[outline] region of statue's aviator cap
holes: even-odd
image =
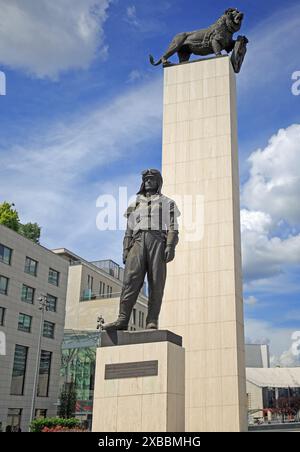
[[[141,172],[143,180],[147,177],[161,177],[161,174],[159,170],[155,169],[147,169]]]
[[[161,194],[161,190],[163,183],[163,179],[161,174],[159,170],[155,169],[147,169],[143,171],[142,172],[142,184],[138,193],[137,192],[138,195],[143,194],[145,194],[145,179],[148,177],[152,177],[156,178],[158,183],[157,194]]]

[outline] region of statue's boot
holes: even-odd
[[[121,302],[120,304],[120,308],[119,315],[116,321],[111,323],[104,324],[103,326],[103,330],[106,331],[121,331],[128,330],[128,325],[131,313],[131,306],[127,303]]]
[[[106,331],[124,331],[128,330],[128,322],[118,318],[115,322],[109,323],[103,325],[103,330]]]
[[[157,330],[158,328],[158,322],[155,322],[154,321],[147,323],[146,328],[146,329],[151,330]]]

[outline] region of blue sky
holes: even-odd
[[[102,193],[117,193],[118,185],[128,186],[132,195],[139,183],[140,169],[161,166],[162,86],[162,69],[149,66],[148,53],[159,58],[176,32],[202,28],[214,22],[230,4],[226,1],[217,2],[182,0],[152,2],[141,0],[57,0],[54,8],[52,0],[0,0],[0,69],[6,73],[8,95],[0,97],[1,134],[0,139],[0,199],[15,202],[23,221],[37,221],[42,227],[42,243],[50,248],[64,246],[88,259],[113,258],[120,263],[122,232],[98,232],[95,220],[97,214],[96,199]],[[249,49],[242,71],[237,77],[244,279],[246,334],[249,340],[269,340],[272,352],[282,364],[300,364],[290,353],[292,331],[300,330],[299,283],[300,239],[299,169],[300,165],[300,96],[291,95],[292,74],[300,69],[299,45],[300,41],[300,5],[298,1],[268,0],[264,2],[244,0],[233,4],[246,13],[242,31],[249,39]]]

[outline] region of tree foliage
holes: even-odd
[[[29,223],[23,224],[20,222],[19,215],[13,204],[4,201],[3,203],[0,203],[0,224],[2,224],[36,243],[39,243],[41,232],[40,226],[36,223]]]
[[[0,224],[1,224],[17,232],[19,232],[19,228],[20,224],[18,212],[14,209],[14,204],[11,204],[5,201],[5,202],[1,203],[0,206]]]
[[[26,224],[20,224],[20,226],[19,233],[20,233],[25,237],[31,240],[36,243],[39,243],[40,238],[41,230],[40,226],[36,223],[28,223]]]
[[[75,385],[73,382],[65,385],[61,392],[60,397],[60,405],[59,414],[61,418],[63,418],[68,419],[73,417],[76,409],[77,394],[76,392]]]

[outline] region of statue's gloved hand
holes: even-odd
[[[128,256],[129,250],[127,249],[126,248],[123,252],[123,263],[125,266],[126,262]]]
[[[172,246],[167,245],[165,251],[165,259],[166,263],[168,263],[174,260],[175,256],[175,248]]]

